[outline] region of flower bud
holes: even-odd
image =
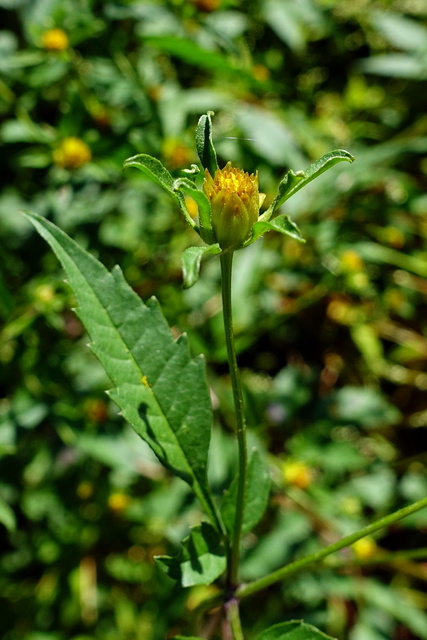
[[[203,189],[211,204],[211,222],[214,235],[221,248],[225,249],[239,246],[250,236],[251,230],[258,218],[260,206],[264,198],[264,194],[258,194],[258,174],[249,174],[240,169],[232,167],[229,161],[225,168],[216,170],[214,179],[206,168]]]

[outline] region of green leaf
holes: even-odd
[[[174,181],[173,187],[175,191],[180,189],[189,195],[197,203],[199,212],[200,235],[208,244],[213,242],[211,219],[211,209],[209,201],[204,192],[198,189],[193,182],[187,178],[180,178]]]
[[[205,115],[201,116],[198,123],[195,136],[196,147],[202,166],[209,171],[212,177],[218,169],[218,165],[216,153],[212,139],[212,122],[211,117],[214,112],[209,112]]]
[[[220,538],[214,528],[209,524],[205,522],[191,529],[190,536],[184,539],[180,553],[174,558],[167,556],[159,556],[155,558],[157,563],[167,575],[178,582],[181,586],[186,587],[203,584],[210,584],[226,570],[226,552]]]
[[[4,500],[0,499],[0,521],[6,528],[9,532],[15,531],[16,527],[16,518],[14,513],[11,508]]]
[[[111,273],[98,261],[53,224],[33,213],[24,213],[40,234],[50,245],[63,265],[79,305],[77,312],[91,338],[91,347],[116,387],[109,394],[121,409],[124,416],[143,439],[147,442],[164,465],[190,485],[209,515],[219,528],[219,523],[206,479],[207,463],[212,417],[212,411],[206,377],[204,360],[200,357],[192,359],[188,349],[186,335],[174,340],[157,302],[153,297],[146,306],[126,282],[119,267],[115,267]]]
[[[300,242],[305,244],[305,240],[301,235],[297,226],[287,215],[282,215],[270,221],[259,220],[252,228],[252,237],[244,244],[251,244],[266,232],[272,230],[277,231],[285,235],[287,235]]]
[[[170,55],[174,56],[195,67],[215,71],[219,73],[244,79],[251,85],[259,86],[259,82],[240,65],[236,65],[228,58],[220,53],[202,47],[195,42],[187,38],[173,36],[151,35],[144,38],[145,42]]]
[[[425,62],[419,57],[404,53],[392,53],[388,54],[383,54],[375,55],[365,59],[360,60],[358,66],[364,72],[383,76],[410,79],[424,80],[427,75]]]
[[[282,180],[279,184],[277,195],[268,209],[261,217],[262,220],[269,220],[279,206],[307,184],[339,162],[344,161],[353,162],[354,158],[350,153],[344,150],[335,150],[326,154],[321,158],[312,164],[304,171],[288,171]]]
[[[250,457],[248,464],[245,508],[244,513],[242,531],[243,534],[250,532],[261,519],[267,506],[270,492],[270,477],[268,468],[258,450],[254,449]],[[229,489],[225,494],[221,506],[221,513],[223,521],[228,531],[232,531],[234,524],[236,506],[238,483],[238,479],[236,475]]]
[[[207,253],[218,254],[222,251],[220,247],[217,243],[213,245],[197,246],[188,247],[183,253],[181,257],[183,270],[184,286],[187,288],[191,287],[197,280],[199,276],[201,261],[202,257]]]
[[[331,637],[323,633],[313,626],[302,621],[291,621],[275,625],[264,631],[261,635],[257,636],[256,640],[333,640]]]
[[[123,163],[123,168],[133,167],[139,169],[148,177],[166,190],[176,201],[188,222],[194,229],[197,225],[190,215],[186,206],[184,195],[178,190],[174,189],[174,180],[169,172],[158,159],[152,157],[146,154],[140,154],[129,158]]]

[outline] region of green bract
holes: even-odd
[[[307,184],[337,163],[343,161],[353,162],[354,158],[350,153],[344,150],[335,150],[328,153],[311,165],[304,171],[288,171],[279,184],[278,191],[268,209],[260,216],[259,211],[265,196],[258,191],[258,174],[249,174],[240,169],[232,167],[229,161],[223,169],[219,169],[215,150],[212,139],[212,112],[208,112],[199,119],[195,137],[197,150],[202,165],[205,171],[203,190],[198,189],[194,181],[186,177],[174,179],[160,161],[143,153],[125,160],[124,167],[136,167],[168,191],[176,201],[187,221],[206,244],[202,246],[189,247],[182,256],[184,284],[188,287],[195,283],[198,278],[202,256],[207,253],[218,253],[240,249],[254,242],[267,231],[274,230],[291,237],[300,242],[304,242],[297,226],[289,218],[278,211],[279,207],[288,199]],[[197,205],[199,213],[198,222],[194,221],[187,208],[184,193],[193,198]],[[191,169],[183,172],[186,176],[195,177],[198,168],[193,165]]]

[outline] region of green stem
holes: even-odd
[[[225,606],[226,607],[227,619],[229,622],[232,632],[233,636],[233,640],[244,640],[243,632],[242,630],[240,618],[239,607],[238,602],[236,598],[232,598]]]
[[[348,562],[334,561],[330,561],[323,566],[334,569],[345,569],[357,567],[365,567],[374,566],[380,564],[387,564],[410,560],[423,559],[423,560],[427,559],[427,548],[421,548],[419,549],[407,550],[394,552],[376,551],[374,556],[365,558],[355,558]]]
[[[301,559],[291,563],[262,578],[240,587],[236,593],[239,598],[243,598],[255,593],[300,571],[309,565],[318,562],[324,558],[352,544],[362,538],[390,525],[427,506],[427,497],[378,520],[364,528],[324,548]]]
[[[234,400],[239,459],[238,470],[238,482],[236,511],[229,558],[228,575],[229,587],[233,588],[237,585],[240,547],[245,502],[247,459],[246,426],[245,422],[243,396],[240,374],[238,367],[235,348],[232,315],[231,281],[233,252],[221,254],[222,297],[225,337],[230,374]]]

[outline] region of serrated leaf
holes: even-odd
[[[257,636],[256,640],[333,640],[331,637],[325,634],[313,626],[302,621],[291,621],[275,625],[264,631],[261,635]]]
[[[206,253],[218,254],[222,251],[218,243],[213,245],[203,246],[193,246],[186,249],[181,256],[183,271],[184,286],[187,288],[191,287],[198,279],[200,271],[201,259]]]
[[[258,450],[254,449],[251,454],[248,465],[245,508],[244,513],[242,531],[243,534],[250,532],[261,519],[267,506],[270,492],[270,477],[268,468]],[[225,494],[221,506],[221,515],[227,530],[231,532],[234,526],[237,495],[238,481],[237,476],[231,484],[229,489]]]
[[[298,227],[287,215],[281,215],[271,220],[267,221],[259,220],[252,228],[252,235],[247,244],[251,244],[265,233],[271,230],[277,231],[285,235],[287,235],[300,242],[305,244],[305,239],[302,237]]]
[[[123,164],[123,168],[133,167],[138,169],[153,181],[165,189],[176,201],[184,215],[188,223],[195,229],[196,223],[191,217],[186,206],[185,199],[182,193],[178,190],[174,190],[174,180],[172,176],[159,160],[146,154],[139,154],[127,159]]]
[[[181,586],[186,587],[203,584],[210,584],[226,570],[226,552],[219,536],[213,527],[205,522],[192,529],[189,536],[183,540],[180,553],[176,557],[162,556],[156,557],[156,562],[168,576],[177,581]]]
[[[150,446],[163,464],[191,486],[212,520],[220,527],[206,478],[208,452],[212,419],[212,412],[203,358],[191,359],[185,335],[175,341],[154,297],[146,305],[126,282],[118,266],[110,273],[102,264],[54,225],[36,214],[24,213],[40,234],[49,244],[61,262],[78,302],[78,314],[91,338],[91,347],[116,387],[110,394],[134,429]]]
[[[175,191],[181,190],[194,199],[197,204],[199,213],[200,234],[203,240],[209,243],[213,242],[211,219],[211,209],[209,201],[204,192],[198,189],[193,182],[192,182],[187,178],[180,178],[174,181],[173,187]]]
[[[205,115],[200,117],[196,131],[195,139],[197,151],[203,168],[207,169],[211,175],[213,177],[218,168],[218,165],[216,153],[213,143],[212,136],[212,123],[211,116],[212,112],[209,112]]]
[[[279,206],[307,184],[316,178],[336,164],[342,161],[353,162],[354,158],[350,153],[344,150],[335,150],[326,154],[321,158],[312,164],[304,171],[288,171],[282,180],[279,184],[277,195],[268,209],[263,215],[261,219],[268,220],[272,217]]]

